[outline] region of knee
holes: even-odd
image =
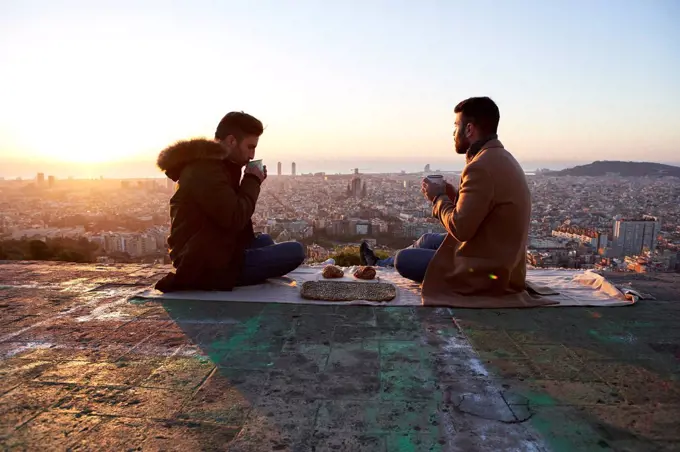
[[[429,244],[434,245],[438,245],[443,240],[443,236],[446,236],[439,233],[427,233],[423,235],[423,241]]]
[[[289,247],[289,251],[291,259],[296,262],[300,265],[304,262],[306,258],[306,254],[305,250],[304,245],[298,242],[290,242],[286,245]]]
[[[430,242],[435,234],[431,233],[425,233],[415,241],[415,248],[422,247],[421,245],[423,245]]]
[[[404,276],[403,272],[405,268],[405,263],[408,260],[404,258],[408,254],[408,250],[400,250],[402,251],[398,251],[395,255],[394,262],[394,266],[397,271],[400,275]]]

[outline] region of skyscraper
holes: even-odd
[[[277,175],[280,176],[282,175],[282,163],[280,162],[278,162],[277,167]]]
[[[54,187],[55,183],[55,176],[51,175],[49,176],[48,177],[48,186],[50,189]]]
[[[36,178],[37,182],[38,185],[41,186],[44,184],[45,180],[45,178],[44,173],[38,173]]]
[[[613,247],[618,256],[632,256],[641,254],[644,249],[648,249],[654,251],[657,245],[657,240],[660,230],[660,222],[658,218],[646,215],[639,219],[631,220],[618,217],[614,217],[613,234]]]
[[[358,177],[354,177],[351,182],[351,188],[352,196],[356,198],[359,198],[361,194],[361,179]]]
[[[292,176],[296,176],[296,164],[294,161],[292,164]]]

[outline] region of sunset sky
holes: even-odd
[[[311,170],[340,161],[378,168],[380,159],[404,166],[460,166],[462,160],[452,152],[453,106],[466,97],[489,94],[499,105],[501,112],[500,138],[521,162],[582,161],[614,159],[680,162],[680,1],[657,1],[543,1],[507,0],[459,1],[260,1],[4,1],[0,2],[0,176],[24,175],[48,166],[64,173],[88,166],[125,168],[137,164],[152,170],[158,150],[176,140],[196,136],[211,136],[219,119],[229,110],[243,110],[260,118],[268,126],[260,142],[259,155],[273,167],[278,160],[303,162]]]

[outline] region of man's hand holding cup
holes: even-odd
[[[421,190],[426,198],[431,202],[438,196],[446,193],[446,184],[442,175],[431,175],[422,180]]]
[[[245,170],[244,174],[251,174],[257,177],[261,184],[267,177],[267,170],[266,166],[262,164],[262,160],[256,160],[248,163]]]

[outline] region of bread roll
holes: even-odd
[[[373,280],[376,276],[376,271],[373,267],[367,266],[361,266],[354,274],[354,276],[359,279],[368,280]]]
[[[323,277],[329,279],[338,278],[342,278],[344,275],[344,271],[337,267],[332,265],[328,265],[323,269],[322,274]]]

